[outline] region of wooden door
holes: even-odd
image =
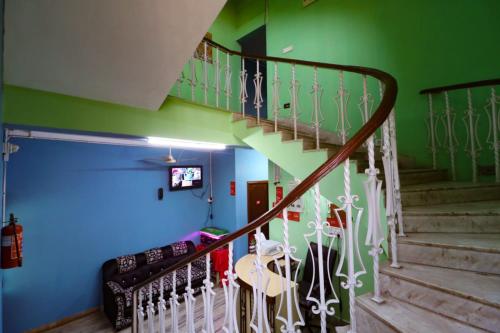
[[[247,201],[248,219],[248,223],[253,221],[262,215],[269,210],[268,189],[268,181],[266,180],[264,181],[252,181],[247,183]],[[267,223],[266,225],[261,228],[261,232],[269,239],[269,227]],[[254,233],[250,233],[248,238],[249,248],[250,244],[254,238]]]

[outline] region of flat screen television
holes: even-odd
[[[202,166],[171,166],[169,169],[169,185],[170,191],[185,190],[189,189],[202,188],[203,185]]]

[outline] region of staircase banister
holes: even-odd
[[[226,245],[240,237],[253,231],[267,223],[304,194],[334,169],[339,166],[365,142],[384,122],[391,112],[395,104],[398,88],[396,79],[391,75],[380,70],[358,66],[349,66],[273,57],[244,55],[240,52],[230,50],[212,41],[204,39],[208,43],[232,54],[248,58],[271,61],[275,61],[334,69],[349,72],[353,72],[374,77],[382,82],[385,87],[383,96],[379,106],[375,112],[365,125],[349,140],[342,147],[338,152],[321,165],[272,208],[258,218],[242,228],[211,244],[205,248],[179,261],[162,272],[157,273],[140,283],[134,286],[133,293],[160,278],[181,268],[215,250]]]
[[[474,88],[486,86],[491,86],[500,85],[500,78],[496,78],[494,79],[482,80],[456,84],[444,86],[429,88],[421,90],[419,94],[436,94],[447,91],[463,89],[470,88]]]

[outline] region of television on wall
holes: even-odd
[[[170,191],[185,190],[189,189],[202,188],[203,186],[202,166],[171,166],[169,169],[169,185]]]

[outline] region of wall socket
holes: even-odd
[[[315,0],[304,0],[302,1],[303,7],[304,7],[308,6],[313,3],[317,1]]]

